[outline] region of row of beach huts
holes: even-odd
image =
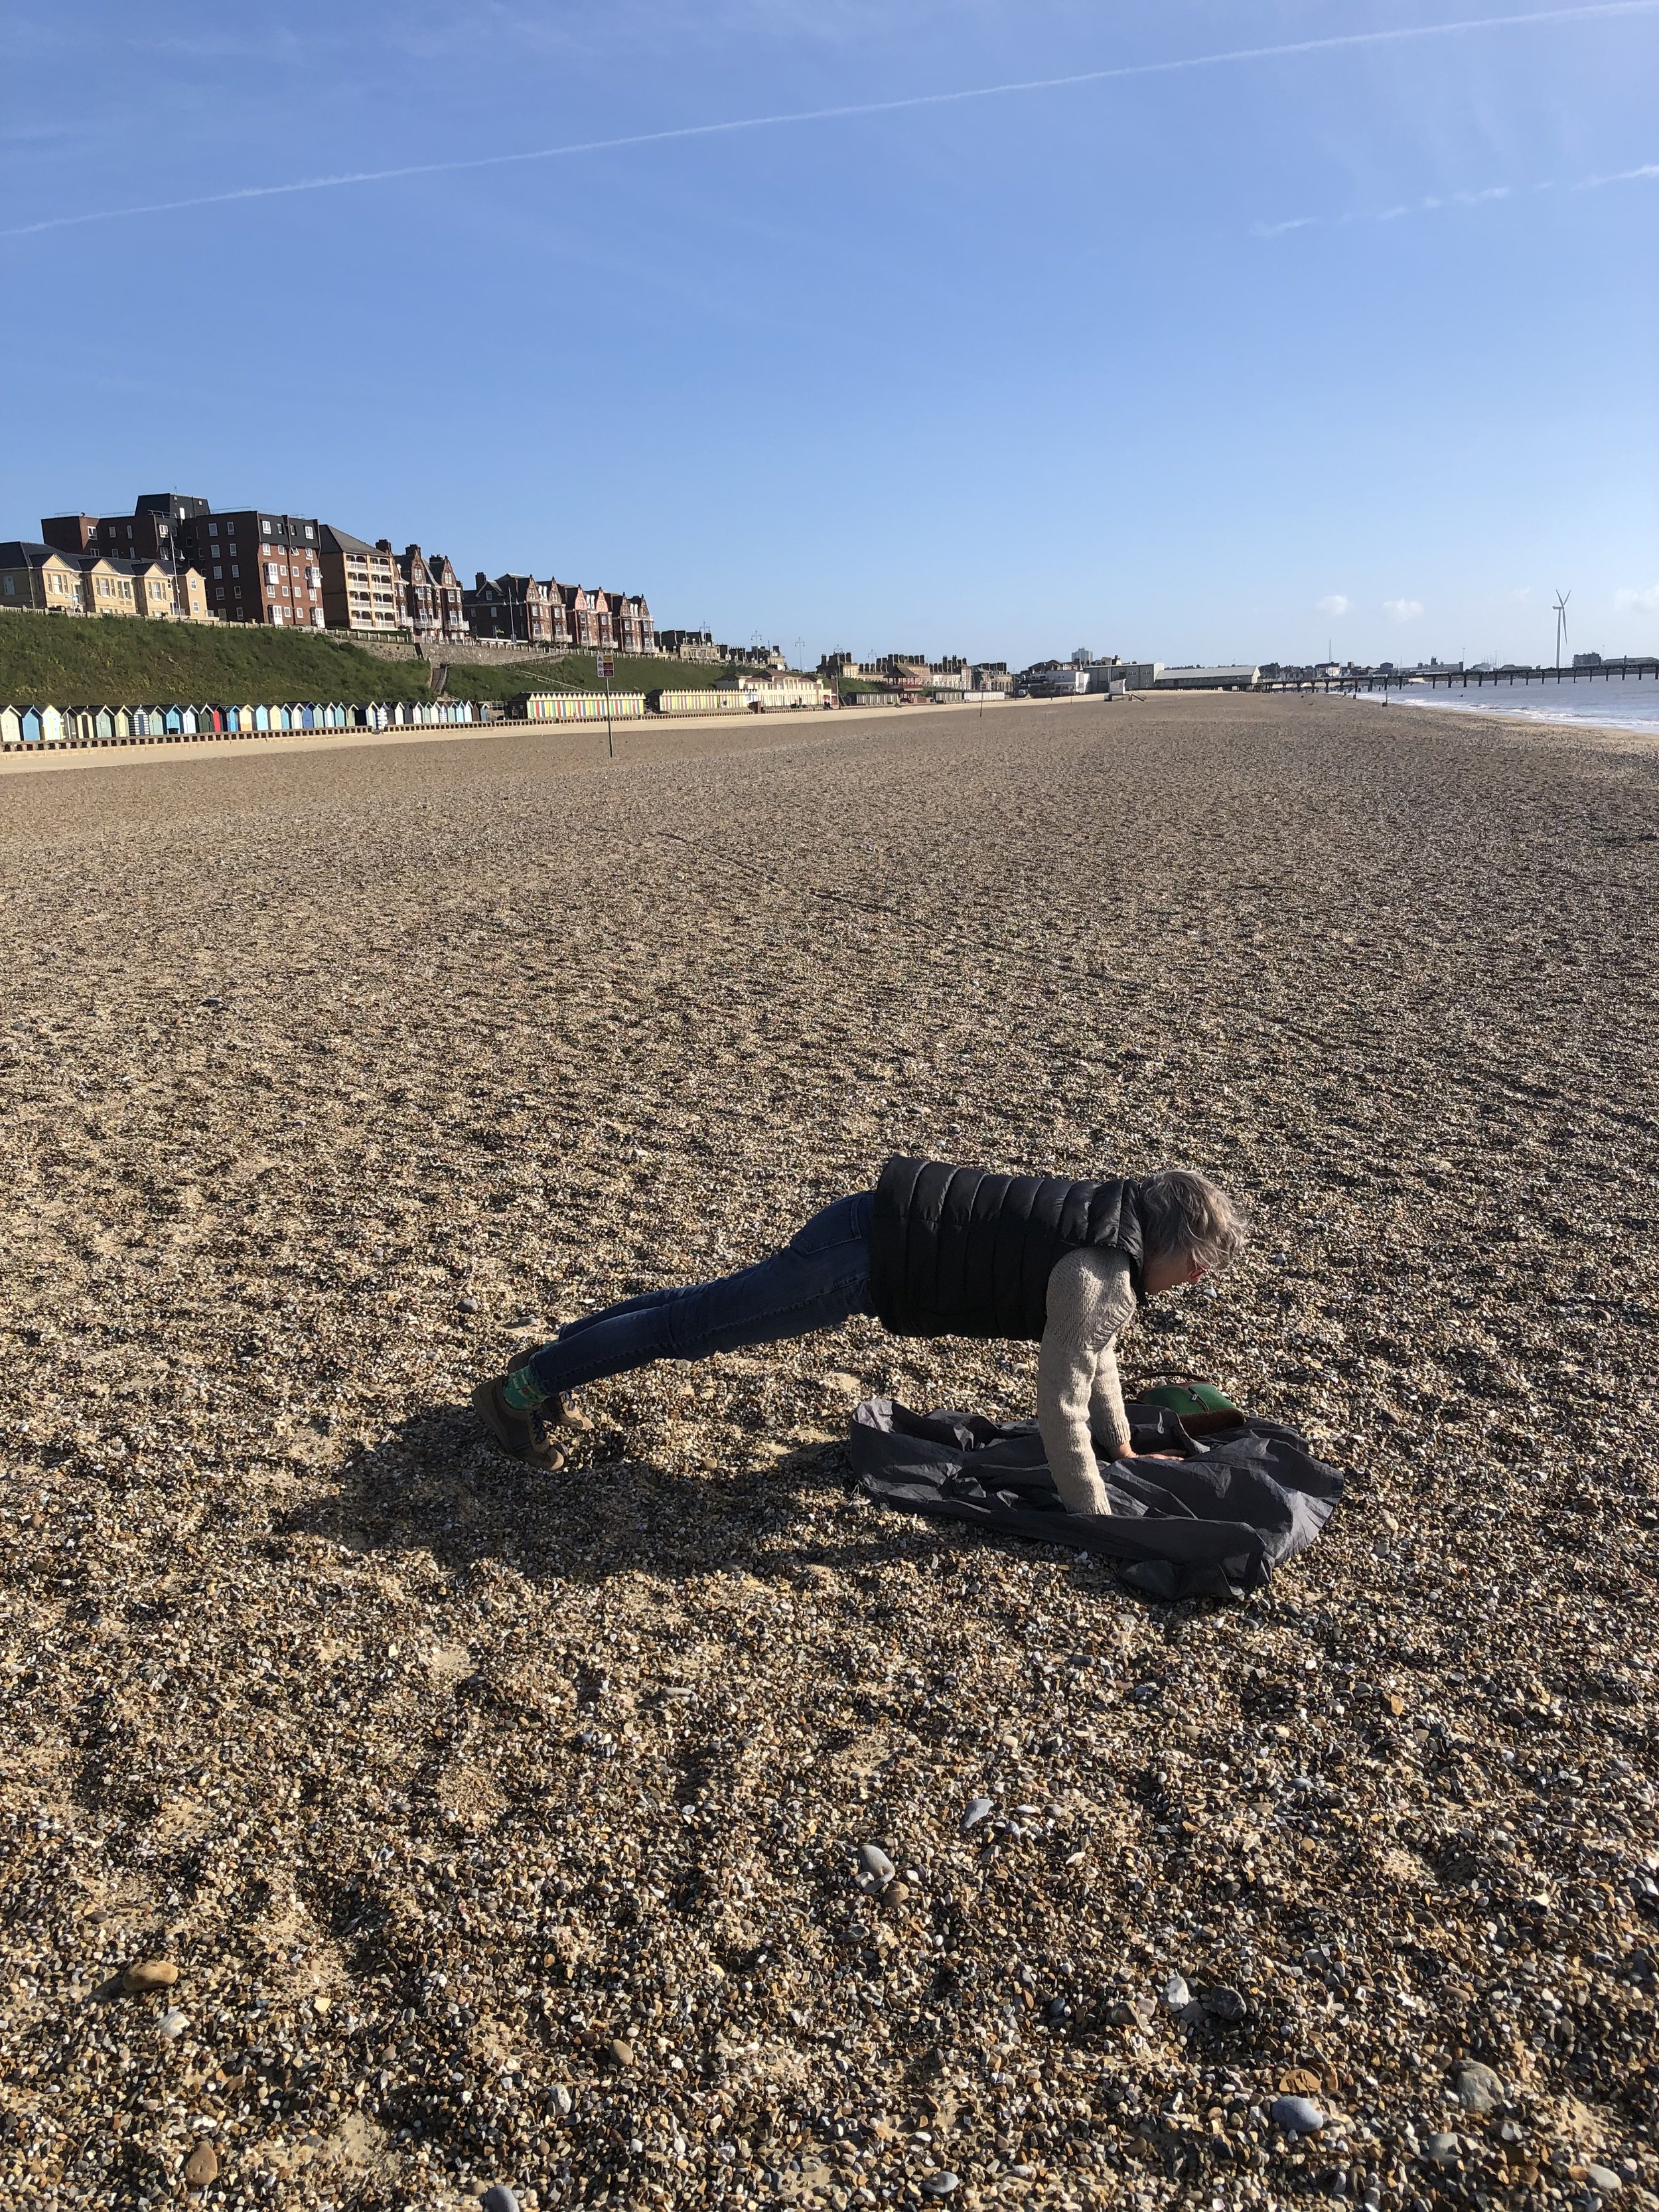
[[[301,732],[319,732],[493,723],[637,720],[657,715],[712,714],[827,705],[830,700],[817,684],[792,684],[787,698],[776,685],[761,687],[768,696],[757,700],[751,690],[704,689],[643,693],[544,693],[510,698],[503,706],[470,701],[402,701],[360,704],[308,702],[233,705],[106,706],[70,708],[30,704],[0,704],[0,750],[167,744]]]

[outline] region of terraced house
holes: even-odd
[[[403,581],[388,540],[373,545],[333,526],[325,525],[319,532],[323,620],[317,626],[359,633],[395,633],[405,629]]]
[[[471,635],[542,645],[562,644],[566,641],[555,619],[555,602],[551,597],[560,587],[543,584],[532,576],[509,572],[492,580],[477,571],[474,590],[464,595],[468,623]]]
[[[0,606],[74,613],[82,611],[82,568],[80,558],[47,543],[34,541],[0,541]]]
[[[418,544],[411,544],[396,561],[401,581],[405,623],[418,638],[462,638],[469,635],[463,588],[452,562],[441,555],[425,556]],[[382,550],[390,550],[389,541],[379,541]]]

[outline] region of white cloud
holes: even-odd
[[[1328,617],[1340,617],[1351,611],[1352,603],[1346,596],[1338,593],[1333,593],[1321,599],[1316,604],[1316,611]]]
[[[1392,620],[1397,623],[1405,623],[1421,617],[1425,611],[1422,603],[1412,599],[1396,599],[1382,601],[1382,611]]]
[[[1613,604],[1615,610],[1620,611],[1639,610],[1645,612],[1659,614],[1659,582],[1644,588],[1621,588],[1614,592]]]

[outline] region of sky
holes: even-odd
[[[47,513],[128,513],[139,493],[168,489],[293,513],[449,555],[464,576],[511,568],[647,594],[658,623],[781,643],[793,659],[915,650],[1023,664],[1080,647],[1164,663],[1554,657],[1556,592],[1567,591],[1569,649],[1659,651],[1659,0],[1527,9],[1455,0],[287,0],[281,9],[6,0],[0,33],[0,537],[33,537]]]

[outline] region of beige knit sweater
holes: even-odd
[[[1047,1287],[1046,1326],[1039,1353],[1037,1417],[1047,1462],[1068,1510],[1080,1514],[1107,1514],[1111,1509],[1096,1457],[1117,1457],[1129,1444],[1130,1432],[1122,1400],[1116,1357],[1116,1338],[1135,1314],[1136,1305],[1127,1261],[1118,1253],[1085,1248],[1070,1253],[1053,1267]]]

